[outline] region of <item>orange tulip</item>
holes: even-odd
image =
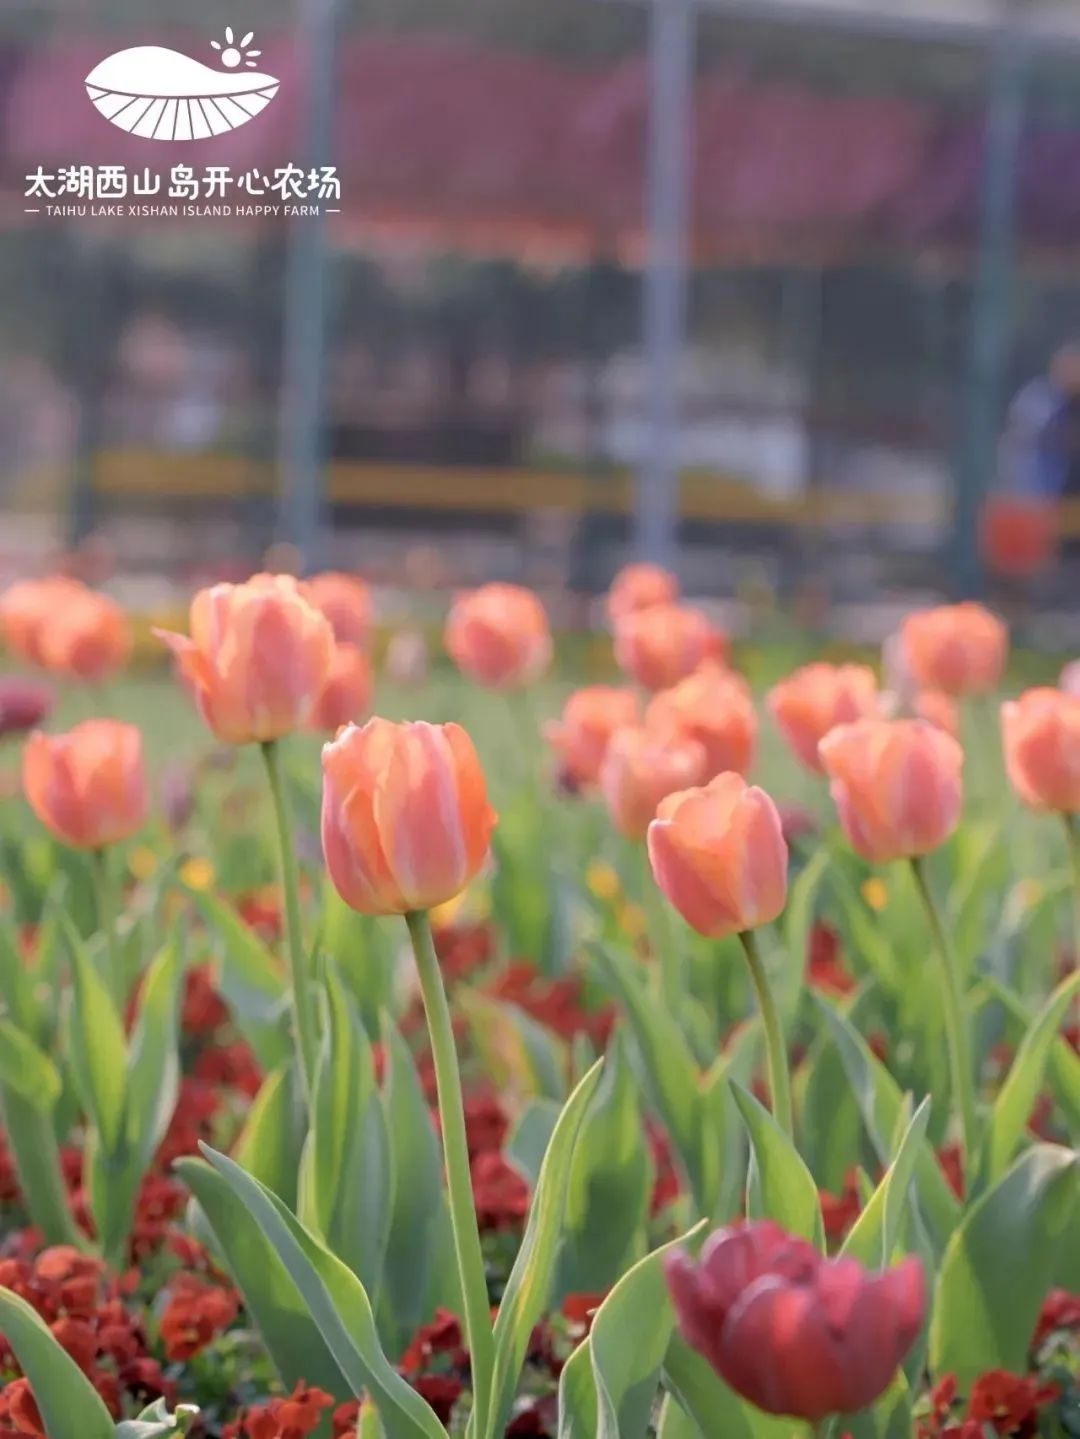
[[[674,792],[695,785],[702,779],[705,762],[705,750],[696,740],[676,734],[659,734],[644,728],[626,728],[616,731],[609,744],[600,769],[600,785],[615,825],[626,836],[637,839],[644,837],[661,801]]]
[[[558,758],[561,779],[573,788],[583,788],[596,784],[610,739],[616,730],[636,724],[640,715],[637,696],[630,690],[606,686],[593,686],[576,691],[565,703],[561,719],[548,725],[544,733]]]
[[[1051,688],[1034,688],[1002,707],[1002,725],[1006,766],[1010,782],[1022,801],[1035,809],[1075,813],[1080,812],[1080,698]]]
[[[79,587],[69,592],[60,591],[54,614],[41,629],[39,644],[42,663],[53,673],[95,684],[104,682],[125,665],[130,657],[134,643],[131,623],[123,608],[107,595]]]
[[[901,631],[903,653],[910,673],[919,687],[939,690],[956,697],[993,691],[999,684],[1008,654],[1008,630],[1002,621],[979,604],[968,602],[951,606],[944,606],[911,615],[904,621]]]
[[[28,801],[38,818],[62,841],[75,847],[95,850],[128,838],[145,823],[149,806],[149,792],[143,763],[142,738],[137,728],[114,720],[88,720],[65,734],[47,735],[39,731],[28,737],[23,756],[23,785]]]
[[[853,847],[873,864],[922,855],[940,846],[953,832],[959,820],[962,801],[963,749],[950,734],[923,719],[878,720],[868,719],[833,729],[820,743],[820,754],[844,831]]]
[[[626,674],[648,691],[656,691],[670,688],[692,673],[707,659],[722,659],[725,642],[723,636],[700,610],[675,604],[661,604],[627,614],[617,622],[614,644],[616,661]]]
[[[496,689],[511,689],[523,686],[537,679],[551,662],[552,642],[547,616],[541,601],[530,589],[508,584],[489,584],[459,597],[452,606],[445,628],[445,647],[462,672],[481,685]]]
[[[66,606],[86,593],[85,587],[78,582],[65,576],[52,576],[47,578],[21,581],[8,588],[0,598],[0,623],[6,647],[14,657],[31,664],[44,665],[43,642],[46,630]]]
[[[421,722],[398,724],[375,718],[363,726],[348,725],[323,750],[322,842],[329,875],[345,902],[360,913],[387,915],[429,909],[455,897],[467,886],[485,861],[496,816],[487,801],[485,781],[476,751],[467,733],[454,723],[442,726]]]
[[[854,664],[836,665],[820,662],[802,667],[771,688],[767,700],[769,709],[783,737],[797,759],[808,768],[820,774],[822,768],[818,750],[819,741],[835,726],[878,715],[880,703],[875,673],[868,667]]]
[[[366,648],[370,639],[374,616],[371,592],[367,583],[357,576],[339,572],[324,572],[305,581],[301,589],[309,602],[331,623],[337,643]]]
[[[290,576],[257,575],[241,585],[221,584],[200,591],[192,602],[190,618],[191,637],[155,630],[178,658],[181,675],[190,684],[204,720],[219,739],[230,743],[269,742],[304,727],[310,720],[330,672],[334,651],[333,631],[328,620],[304,597],[299,583]]]
[[[629,614],[660,604],[669,604],[678,601],[679,583],[674,575],[661,567],[647,563],[632,563],[621,569],[609,589],[607,604],[608,615],[613,624]]]
[[[758,732],[757,715],[746,684],[741,677],[710,660],[703,664],[691,675],[674,686],[655,695],[647,706],[645,725],[658,733],[679,733],[698,742],[703,748],[705,761],[702,779],[706,780],[724,772],[747,773],[753,764]]]
[[[739,774],[722,774],[703,787],[665,797],[648,829],[648,849],[653,874],[664,895],[694,929],[705,936],[718,937],[749,930],[776,919],[786,902],[788,852],[776,806],[764,790],[749,786]]]
[[[314,708],[308,727],[318,731],[334,733],[342,726],[358,720],[367,710],[370,704],[372,687],[372,674],[370,662],[362,649],[353,644],[340,642],[335,647],[328,676]]]

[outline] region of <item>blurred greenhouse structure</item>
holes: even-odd
[[[174,24],[151,23],[135,0],[10,0],[0,15],[0,467],[8,570],[25,563],[28,550],[96,537],[148,572],[245,569],[274,542],[300,543],[306,561],[393,568],[416,540],[438,538],[464,578],[473,569],[600,589],[632,546],[642,498],[662,528],[664,467],[674,474],[681,565],[699,590],[726,594],[759,574],[787,595],[866,596],[980,584],[979,501],[999,484],[998,440],[1008,403],[1080,329],[1080,23],[1073,5],[911,0],[901,26],[870,0],[730,6],[714,1],[619,0],[264,0],[228,15],[207,0],[190,0]],[[164,147],[109,126],[88,104],[83,80],[103,56],[126,45],[165,44],[203,56],[225,21],[257,31],[264,69],[280,79],[280,94],[261,116],[230,134]],[[191,165],[270,170],[287,162],[337,165],[341,209],[318,220],[63,218],[28,213],[27,177],[73,167]],[[1074,581],[1060,563],[1035,576],[1035,597],[1052,606]],[[688,66],[685,148],[664,150],[678,128],[679,65]],[[685,27],[665,70],[654,47],[676,11]],[[1065,559],[1080,537],[1079,498],[1061,509]],[[685,312],[685,343],[671,360],[670,305]],[[685,294],[669,268],[681,232],[687,261]],[[656,95],[676,109],[659,136]]]

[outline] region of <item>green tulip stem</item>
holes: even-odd
[[[1080,965],[1080,817],[1076,814],[1063,813],[1062,818],[1064,826],[1073,879],[1074,949],[1074,965]]]
[[[938,957],[943,984],[944,1013],[954,1100],[960,1107],[962,1145],[965,1159],[965,1171],[974,1158],[977,1139],[974,1075],[968,1026],[964,1013],[961,985],[953,947],[929,882],[923,857],[911,857],[911,867],[928,919]]]
[[[309,969],[303,937],[299,893],[299,876],[289,802],[282,770],[279,741],[268,741],[261,744],[270,788],[278,835],[281,879],[285,907],[295,1032],[300,1058],[301,1083],[309,1105],[314,1091],[318,1054]]]
[[[414,911],[405,915],[415,958],[433,1056],[454,1244],[464,1304],[466,1334],[471,1360],[475,1435],[485,1435],[492,1395],[494,1348],[487,1282],[472,1187],[460,1073],[449,1004],[433,942],[429,919],[426,911]]]
[[[99,928],[104,939],[106,968],[108,988],[117,1007],[122,1013],[126,1002],[126,995],[117,928],[117,897],[108,850],[103,847],[93,851],[92,858]]]
[[[786,1044],[775,1001],[768,979],[754,932],[748,930],[740,932],[739,937],[745,953],[765,1033],[772,1108],[775,1121],[789,1138],[793,1137],[791,1090]]]

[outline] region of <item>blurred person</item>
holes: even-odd
[[[1047,374],[1034,379],[1021,388],[1011,404],[1002,443],[1002,488],[1013,494],[1056,500],[1068,497],[1080,497],[1080,341],[1069,341],[1054,354]]]

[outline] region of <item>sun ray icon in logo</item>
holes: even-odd
[[[263,52],[250,48],[255,34],[249,31],[238,43],[232,26],[225,29],[224,42],[211,41],[224,69],[215,69],[180,52],[159,46],[143,46],[120,51],[104,59],[86,78],[87,93],[95,107],[108,121],[130,134],[157,140],[199,140],[237,129],[262,112],[278,93],[279,80],[258,70],[257,61]]]
[[[220,41],[211,41],[211,47],[221,53],[221,63],[229,69],[234,69],[245,63],[248,68],[257,69],[256,58],[262,55],[261,50],[249,49],[255,33],[250,31],[237,43],[234,42],[234,32],[232,26],[227,26],[225,32],[224,48]]]

